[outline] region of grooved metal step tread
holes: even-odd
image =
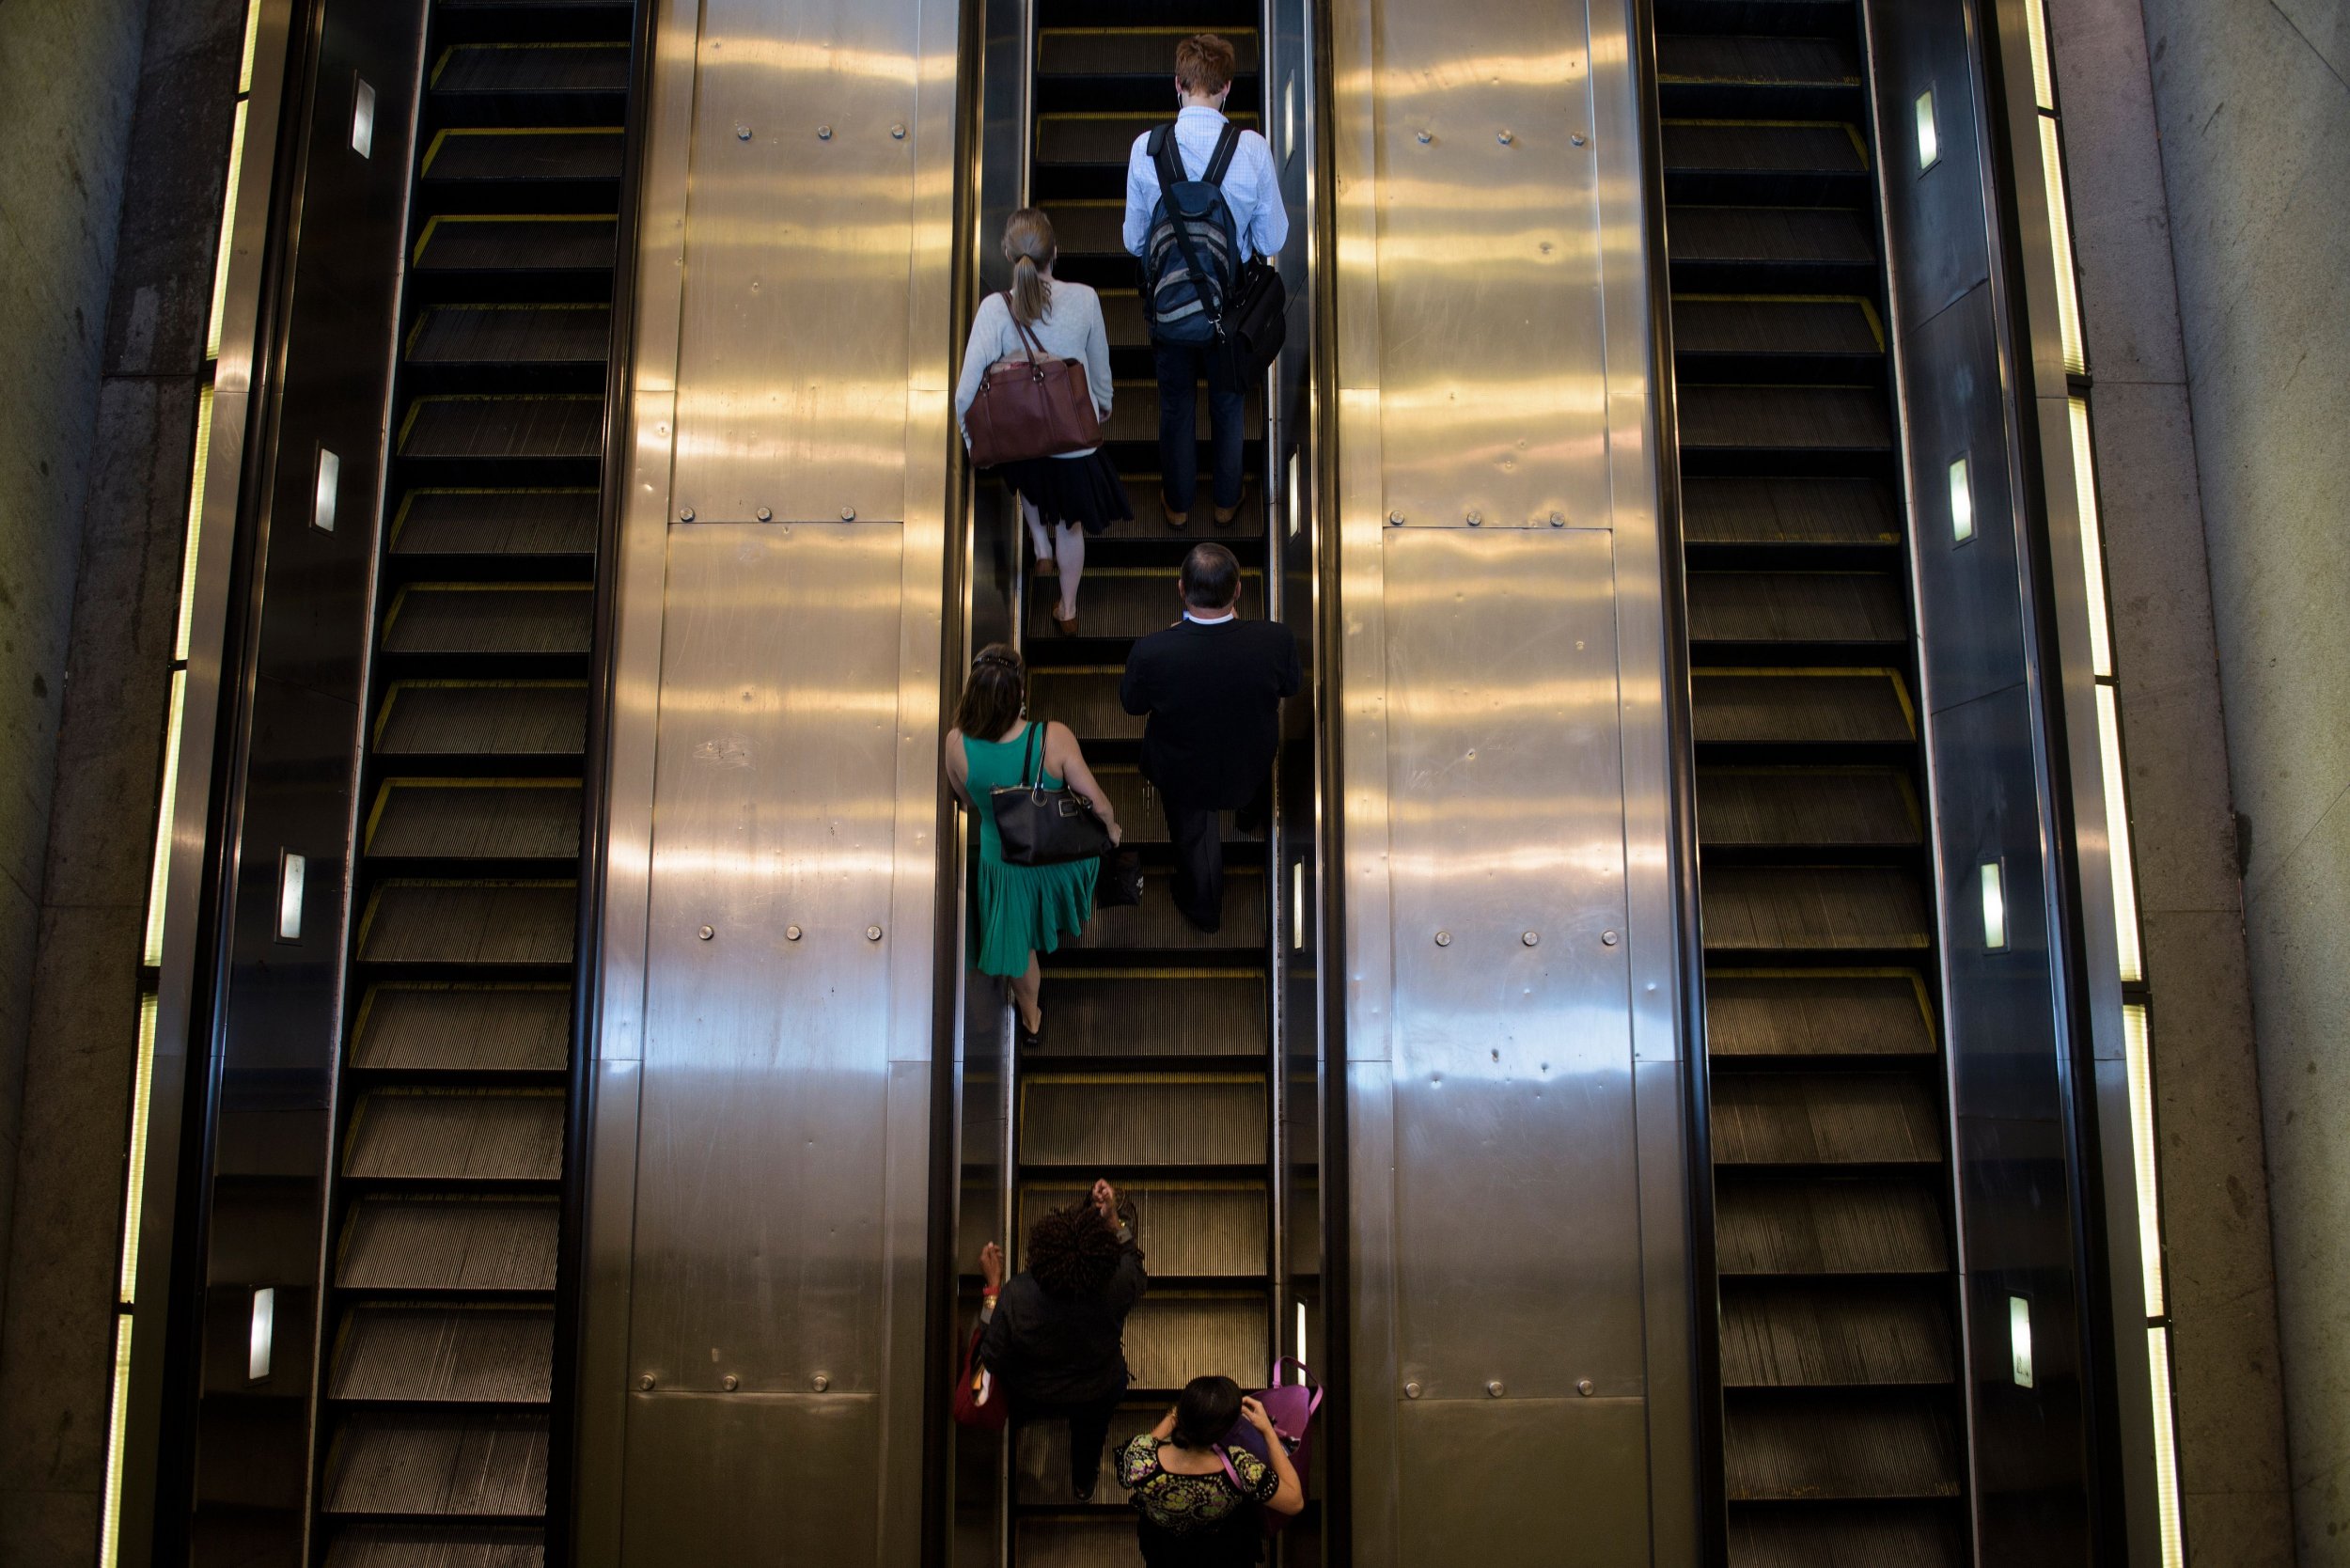
[[[1135,846],[1167,845],[1171,842],[1163,808],[1155,791],[1151,791],[1136,767],[1096,766],[1093,770],[1098,785],[1107,793],[1120,823],[1123,844]],[[1264,836],[1261,824],[1246,830],[1236,824],[1234,812],[1220,812],[1220,839],[1227,844],[1261,841]]]
[[[572,999],[569,986],[388,985],[371,987],[363,1000],[351,1051],[353,1067],[370,1071],[445,1072],[457,1071],[556,1072],[564,1069],[569,1058]]]
[[[1922,838],[1919,808],[1904,775],[1890,769],[1812,769],[1789,767],[1765,769],[1702,768],[1699,771],[1697,794],[1700,840],[1706,847],[1829,845],[1855,847],[1902,847],[1919,844]]]
[[[1955,1497],[1960,1492],[1961,1464],[1957,1433],[1938,1399],[1930,1397],[1791,1402],[1733,1397],[1726,1402],[1724,1451],[1726,1491],[1731,1500],[1929,1497]]]
[[[1081,583],[1077,602],[1081,635],[1091,638],[1136,638],[1179,623],[1183,613],[1175,572],[1156,567],[1088,570]],[[1031,644],[1057,636],[1053,618],[1058,600],[1050,588],[1032,594],[1029,621]],[[1263,611],[1262,572],[1244,570],[1239,614],[1246,619],[1259,619]]]
[[[460,1091],[377,1090],[361,1095],[346,1141],[345,1175],[354,1179],[505,1182],[553,1182],[561,1178],[565,1103],[560,1091]]]
[[[1947,1504],[1935,1502],[1872,1506],[1841,1506],[1831,1511],[1793,1510],[1780,1506],[1732,1508],[1729,1531],[1729,1561],[1732,1568],[1866,1568],[1877,1564],[1900,1564],[1904,1568],[1961,1568],[1968,1560]]]
[[[562,43],[517,42],[465,44],[445,50],[431,71],[430,90],[437,94],[581,93],[623,94],[629,86],[627,44],[592,42]]]
[[[1716,1194],[1717,1264],[1721,1275],[1939,1274],[1948,1270],[1950,1262],[1940,1205],[1930,1187],[1907,1182],[1851,1179],[1724,1179]]]
[[[562,682],[400,682],[389,689],[376,727],[375,751],[388,758],[445,756],[537,758],[580,756],[586,743],[587,698],[585,683]]]
[[[1130,269],[1138,265],[1123,247],[1123,199],[1102,200],[1065,200],[1054,202],[1051,212],[1062,257],[1071,259],[1092,257],[1122,261]]]
[[[1712,1087],[1712,1154],[1717,1165],[1939,1164],[1944,1152],[1938,1104],[1924,1079],[1903,1073],[1742,1074],[1716,1071]]]
[[[1904,870],[1871,867],[1759,867],[1719,866],[1705,870],[1700,878],[1703,933],[1707,952],[1786,951],[1922,950],[1932,942],[1932,917],[1918,876]]]
[[[1254,867],[1236,867],[1227,858],[1221,928],[1215,934],[1199,932],[1172,905],[1164,876],[1152,878],[1139,907],[1100,908],[1071,947],[1077,950],[1158,950],[1190,952],[1237,949],[1259,950],[1266,945],[1263,874]]]
[[[619,126],[553,129],[464,128],[440,131],[428,149],[422,171],[424,186],[470,181],[537,181],[617,180],[621,174],[624,134]]]
[[[590,650],[592,635],[593,589],[587,584],[488,585],[465,583],[419,584],[400,589],[388,612],[382,635],[384,651],[395,654],[583,654]]]
[[[410,1526],[352,1525],[336,1532],[325,1556],[326,1568],[544,1568],[544,1552],[540,1530],[505,1528],[425,1529]]]
[[[1015,1559],[1021,1568],[1128,1568],[1137,1560],[1136,1528],[1132,1514],[1121,1511],[1087,1518],[1020,1518],[1014,1523]]]
[[[1110,740],[1138,740],[1143,732],[1144,718],[1125,713],[1118,697],[1123,671],[1122,666],[1036,667],[1030,677],[1030,712],[1067,724],[1081,741]],[[1080,615],[1085,614],[1081,588]]]
[[[1691,476],[1683,482],[1684,540],[1689,544],[1892,544],[1900,540],[1900,521],[1889,488],[1880,480],[1850,478]]]
[[[1864,212],[1855,209],[1709,205],[1675,203],[1670,212],[1670,261],[1723,264],[1874,266],[1875,243]]]
[[[1158,384],[1154,381],[1120,381],[1114,384],[1113,412],[1103,429],[1104,442],[1157,443],[1160,430],[1161,401]],[[1252,384],[1247,394],[1244,425],[1244,439],[1252,442],[1261,439],[1263,424],[1262,391]],[[1204,391],[1196,394],[1194,428],[1197,439],[1204,443],[1212,437],[1206,396]],[[1211,518],[1203,496],[1198,509],[1199,525],[1205,525]]]
[[[1058,971],[1043,993],[1046,1025],[1040,1043],[1025,1051],[1029,1059],[1073,1057],[1148,1059],[1210,1056],[1261,1055],[1267,1050],[1269,1027],[1264,978],[1259,974],[1201,971],[1097,975],[1084,970]]]
[[[403,1411],[357,1411],[339,1422],[326,1465],[326,1513],[384,1516],[536,1517],[543,1512],[546,1497],[547,1422],[543,1415],[503,1415]]]
[[[1263,1293],[1182,1293],[1152,1294],[1136,1306],[1126,1324],[1123,1343],[1134,1389],[1178,1391],[1193,1377],[1216,1373],[1232,1377],[1246,1388],[1257,1387],[1269,1364],[1267,1307]]]
[[[1076,1504],[1071,1476],[1071,1439],[1069,1424],[1062,1420],[1030,1421],[1019,1427],[1013,1463],[1013,1500],[1026,1506],[1078,1507],[1109,1513],[1122,1524],[1127,1556],[1114,1560],[1130,1563],[1136,1553],[1133,1515],[1127,1513],[1129,1494],[1118,1479],[1117,1456],[1134,1437],[1152,1430],[1165,1411],[1157,1406],[1130,1406],[1115,1411],[1110,1422],[1096,1489],[1090,1504]]]
[[[1706,1049],[1711,1058],[1841,1056],[1934,1056],[1936,1045],[1920,981],[1914,974],[1850,975],[1795,973],[1785,975],[1708,975],[1706,982]]]
[[[1657,0],[1654,14],[1659,36],[1669,34],[1750,35],[1760,37],[1804,36],[1848,37],[1855,24],[1855,9],[1850,0]]]
[[[1854,298],[1744,297],[1675,294],[1671,303],[1674,350],[1681,354],[1802,355],[1842,355],[1861,358],[1879,355],[1885,348],[1873,311],[1864,300]]]
[[[1120,1185],[1120,1197],[1133,1199],[1136,1208],[1136,1236],[1152,1278],[1255,1278],[1265,1274],[1268,1262],[1268,1194],[1262,1183],[1184,1180],[1139,1180]],[[1022,1242],[1044,1213],[1084,1200],[1088,1192],[1083,1184],[1030,1183],[1021,1188],[1018,1230]]]
[[[1220,528],[1214,526],[1212,507],[1203,489],[1196,501],[1192,520],[1182,529],[1167,526],[1162,500],[1161,476],[1155,472],[1120,470],[1135,518],[1115,522],[1090,540],[1159,543],[1170,547],[1167,570],[1170,579],[1180,559],[1180,551],[1202,540],[1214,540],[1236,548],[1263,538],[1265,515],[1263,491],[1251,478],[1246,486],[1238,513],[1231,524]],[[1041,580],[1041,591],[1049,594],[1057,591],[1057,578],[1049,575]],[[1023,557],[1033,567],[1033,555]]]
[[[1839,40],[1828,38],[1663,35],[1656,39],[1659,82],[1775,86],[1858,86],[1858,65],[1852,49]]]
[[[1125,167],[1135,140],[1158,125],[1169,122],[1170,114],[1161,111],[1140,112],[1042,113],[1036,116],[1036,164],[1041,165],[1105,165]],[[1246,130],[1259,129],[1257,115],[1240,111],[1227,118]],[[1167,71],[1171,77],[1171,55]]]
[[[1799,745],[1886,745],[1915,741],[1914,714],[1902,676],[1894,669],[1722,670],[1702,668],[1693,672],[1695,734],[1699,744]]]
[[[1266,1085],[1261,1077],[1230,1074],[1130,1076],[1033,1074],[1020,1087],[1018,1152],[1023,1167],[1089,1168],[1253,1165],[1266,1159]]]
[[[357,955],[364,964],[556,965],[571,963],[575,942],[576,886],[571,883],[453,883],[393,881],[377,888],[362,921]]]
[[[556,1283],[559,1211],[554,1199],[386,1197],[364,1194],[351,1208],[337,1262],[337,1284],[343,1289],[368,1291],[521,1293],[552,1292]]]
[[[1664,166],[1669,174],[1686,170],[1755,175],[1822,172],[1842,174],[1864,174],[1871,165],[1857,132],[1848,124],[1830,122],[1792,123],[1747,120],[1699,120],[1668,118],[1661,122]]]
[[[581,785],[566,780],[450,780],[392,779],[382,786],[368,825],[365,853],[372,859],[475,859],[576,861],[580,850]]]
[[[328,1396],[345,1402],[543,1404],[550,1399],[553,1372],[554,1316],[549,1309],[361,1306],[344,1314]]]
[[[398,451],[402,458],[455,460],[593,460],[601,455],[604,422],[603,399],[594,395],[503,396],[468,394],[419,398],[412,404],[403,425]]]
[[[429,306],[412,330],[406,347],[406,359],[417,365],[454,366],[603,364],[608,356],[611,325],[609,306],[591,304],[493,304]]]
[[[415,490],[404,495],[393,524],[390,550],[394,556],[473,556],[477,557],[588,556],[595,551],[600,496],[594,489],[534,490]]]
[[[1721,1364],[1723,1384],[1731,1388],[1818,1388],[1880,1385],[1944,1385],[1955,1380],[1957,1367],[1953,1330],[1935,1284],[1841,1282],[1833,1287],[1794,1281],[1729,1281],[1722,1292]]]
[[[616,262],[617,221],[604,215],[443,215],[431,219],[415,253],[414,270],[427,274],[466,272],[509,273],[596,271],[612,268]]]
[[[1198,29],[1157,26],[1106,26],[1073,28],[1043,27],[1037,34],[1036,74],[1040,79],[1059,76],[1135,75],[1157,78],[1172,76],[1176,46]],[[1258,39],[1254,30],[1235,29],[1222,34],[1234,48],[1235,78],[1254,74],[1258,68]]]
[[[1889,572],[1696,572],[1686,579],[1690,642],[1901,644],[1908,637],[1908,618],[1901,582]]]
[[[1682,448],[1777,452],[1883,453],[1892,449],[1892,428],[1885,396],[1875,388],[1800,385],[1724,385],[1683,384],[1676,401]]]

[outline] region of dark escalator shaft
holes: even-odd
[[[1118,391],[1106,438],[1138,517],[1089,541],[1077,639],[1057,635],[1051,578],[1034,580],[1024,644],[1032,667],[1031,712],[1070,725],[1145,861],[1150,888],[1141,908],[1099,911],[1081,941],[1043,959],[1044,1039],[1020,1058],[1014,1163],[1021,1234],[1044,1205],[1071,1202],[1100,1174],[1134,1196],[1152,1287],[1125,1332],[1134,1387],[1110,1433],[1111,1452],[1154,1421],[1189,1377],[1216,1371],[1252,1387],[1263,1380],[1270,1355],[1268,956],[1263,843],[1225,821],[1226,902],[1219,933],[1197,933],[1170,904],[1166,822],[1136,769],[1141,723],[1121,712],[1117,688],[1131,642],[1176,618],[1175,571],[1192,542],[1212,537],[1234,549],[1246,574],[1241,614],[1264,614],[1263,410],[1250,399],[1246,497],[1230,528],[1212,526],[1202,408],[1201,489],[1187,530],[1168,528],[1160,501],[1157,392],[1133,261],[1120,242],[1127,152],[1136,135],[1174,117],[1169,86],[1176,42],[1191,32],[1213,29],[1235,43],[1240,68],[1228,110],[1245,127],[1258,123],[1255,8],[1221,4],[1089,6],[1048,0],[1039,8],[1030,198],[1053,217],[1061,245],[1057,274],[1101,290]],[[1068,1568],[1135,1560],[1135,1522],[1109,1460],[1091,1505],[1071,1496],[1065,1429],[1057,1423],[1025,1434],[1015,1462],[1013,1544],[1020,1568]]]
[[[1958,1564],[1965,1557],[1965,1468],[1943,1070],[1934,996],[1935,896],[1924,817],[1900,485],[1867,106],[1855,0],[1659,0],[1657,35],[1694,685],[1730,1561],[1744,1568],[1817,1563]]]
[[[328,1565],[524,1565],[541,1561],[582,797],[612,285],[634,0],[438,0],[433,7],[406,282],[362,827],[322,1417],[320,1540]]]

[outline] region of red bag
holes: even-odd
[[[1324,1395],[1303,1362],[1286,1356],[1273,1366],[1273,1386],[1251,1394],[1263,1407],[1303,1484],[1309,1459],[1310,1423]],[[1245,1419],[1238,1421],[1225,1439],[1223,1462],[1226,1473],[1237,1488],[1241,1483],[1229,1457],[1230,1449],[1245,1449],[1269,1466],[1271,1454],[1263,1435]],[[1267,1508],[1262,1511],[1264,1533],[1275,1534],[1286,1525],[1289,1518]],[[1295,1368],[1297,1380],[1286,1386],[1280,1382],[1284,1368]]]
[[[979,1363],[979,1350],[985,1326],[981,1325],[973,1328],[954,1392],[951,1416],[959,1424],[983,1430],[1000,1430],[1007,1424],[1010,1401],[991,1372]]]
[[[1011,461],[1046,458],[1098,447],[1102,430],[1082,361],[1047,356],[1041,343],[1015,315],[1012,320],[1028,352],[1025,360],[989,368],[964,418],[973,464],[987,469]]]

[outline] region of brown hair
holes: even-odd
[[[1176,52],[1176,77],[1187,92],[1208,96],[1223,91],[1232,81],[1236,69],[1236,54],[1232,44],[1218,35],[1205,33],[1190,36],[1180,42]]]
[[[1009,291],[1011,313],[1022,326],[1033,326],[1049,309],[1052,283],[1043,274],[1057,258],[1057,238],[1050,218],[1040,209],[1025,208],[1014,212],[1007,221],[1002,241],[1003,255],[1013,264],[1012,285]]]
[[[967,737],[992,742],[1001,739],[1020,718],[1026,710],[1026,674],[1020,655],[1006,644],[992,643],[980,651],[967,678],[956,710],[955,726]]]

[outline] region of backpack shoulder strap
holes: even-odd
[[[1185,180],[1173,133],[1175,128],[1171,122],[1155,127],[1152,131],[1147,148],[1160,180],[1163,197],[1170,186]]]
[[[1241,133],[1239,126],[1228,120],[1225,124],[1202,179],[1206,182],[1220,187],[1233,159]]]

